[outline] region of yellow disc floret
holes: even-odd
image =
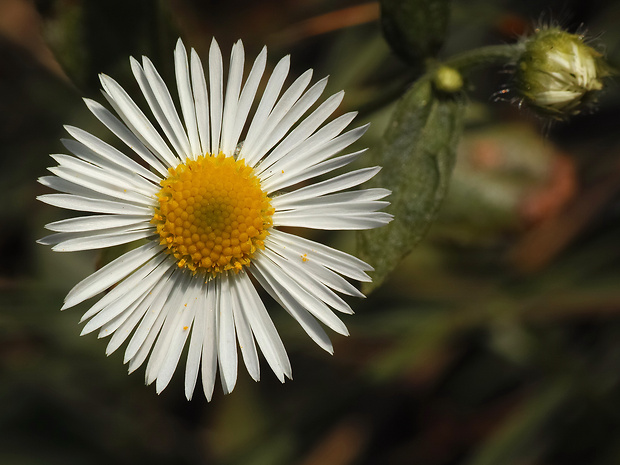
[[[156,226],[161,239],[160,243],[167,246],[167,252],[175,257],[180,268],[188,268],[194,272],[203,271],[213,276],[228,270],[239,271],[250,263],[255,250],[264,248],[264,241],[272,224],[273,209],[269,198],[262,190],[253,169],[245,164],[244,160],[237,160],[221,153],[216,156],[200,156],[195,160],[188,160],[174,168],[170,168],[168,177],[161,182],[162,188],[158,194],[159,204],[152,221]]]

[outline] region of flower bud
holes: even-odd
[[[571,34],[558,28],[546,28],[538,31],[526,41],[524,52],[517,63],[516,80],[516,89],[525,103],[541,113],[560,119],[579,113],[584,106],[595,101],[597,92],[603,88],[602,78],[609,74],[600,53],[584,43],[581,35]]]

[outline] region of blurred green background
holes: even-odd
[[[511,77],[509,68],[483,69],[468,80],[469,102],[466,127],[448,197],[427,237],[366,300],[351,302],[357,314],[346,319],[351,337],[334,336],[335,356],[320,351],[277,304],[267,303],[291,358],[295,379],[281,386],[263,362],[263,380],[255,384],[242,367],[235,392],[224,397],[218,387],[210,405],[198,393],[192,402],[185,401],[180,372],[160,396],[143,384],[143,370],[127,377],[121,351],[105,358],[105,343],[92,335],[79,338],[81,309],[59,312],[65,293],[102,261],[96,253],[59,254],[35,243],[46,223],[70,215],[34,200],[46,190],[35,182],[53,163],[48,154],[62,151],[63,124],[77,125],[106,139],[109,135],[86,110],[82,96],[101,101],[97,73],[109,73],[133,94],[138,89],[130,75],[128,55],[151,57],[169,83],[173,82],[172,51],[178,36],[204,56],[214,35],[227,55],[234,40],[242,38],[250,60],[267,44],[272,67],[281,56],[291,52],[293,76],[312,66],[316,79],[330,74],[329,91],[347,90],[341,112],[359,109],[358,123],[373,122],[362,144],[377,146],[394,103],[415,77],[389,50],[380,33],[378,4],[345,0],[171,1],[0,0],[0,183],[3,188],[0,239],[0,464],[334,464],[513,465],[620,464],[620,88],[612,81],[593,111],[560,124],[544,121],[496,96]],[[490,44],[511,43],[540,23],[557,22],[572,31],[583,29],[614,66],[620,64],[620,3],[613,0],[578,1],[454,0],[449,34],[442,56]],[[314,238],[355,253],[355,234],[312,234]]]

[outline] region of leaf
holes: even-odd
[[[372,181],[373,185],[392,189],[392,194],[388,199],[391,203],[387,210],[394,215],[394,220],[382,228],[359,232],[358,237],[359,255],[375,267],[373,282],[365,285],[364,291],[368,292],[380,285],[386,277],[423,237],[433,220],[447,189],[455,162],[456,148],[462,133],[463,125],[464,102],[460,97],[450,98],[437,94],[428,80],[422,78],[403,97],[396,107],[384,136],[379,150],[373,152],[373,163],[384,167]]]
[[[384,36],[396,54],[410,64],[419,64],[423,59],[436,56],[444,41],[449,21],[450,5],[449,0],[381,0],[381,20]]]

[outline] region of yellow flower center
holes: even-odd
[[[200,156],[195,160],[188,160],[175,168],[170,168],[168,177],[160,183],[162,187],[158,195],[159,204],[152,221],[156,226],[163,245],[167,245],[167,252],[177,258],[179,268],[188,268],[194,272],[203,271],[213,276],[228,270],[240,271],[243,266],[249,265],[255,250],[264,248],[264,241],[272,224],[273,209],[268,196],[262,191],[259,180],[243,160],[236,161],[220,152],[218,156]]]

